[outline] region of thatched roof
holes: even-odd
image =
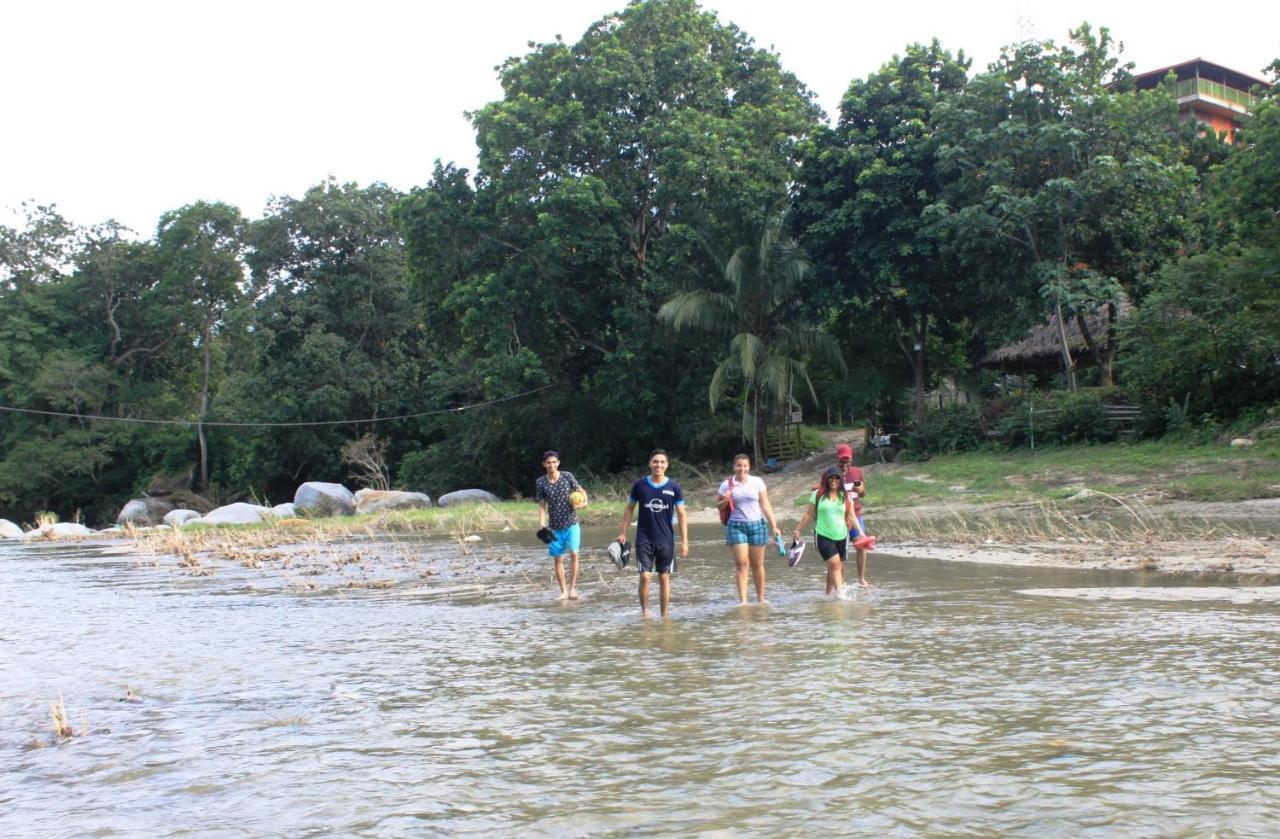
[[[979,361],[980,366],[992,367],[1030,365],[1058,365],[1061,353],[1057,314],[1051,314],[1047,321],[1033,326],[1022,339],[993,350]],[[1088,347],[1074,316],[1068,318],[1066,330],[1069,348],[1074,359],[1085,360],[1089,357]],[[1105,306],[1101,306],[1085,317],[1089,330],[1095,341],[1105,341],[1107,325],[1107,314]],[[1130,314],[1133,305],[1123,300],[1118,307],[1118,315],[1121,320]]]

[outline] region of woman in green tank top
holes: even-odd
[[[818,550],[826,565],[826,594],[844,595],[843,565],[846,557],[848,534],[854,522],[853,506],[847,497],[843,484],[843,476],[838,468],[831,467],[823,473],[820,489],[812,493],[803,518],[793,532],[794,538],[799,542],[801,532],[809,522],[814,521]]]

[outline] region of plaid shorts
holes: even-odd
[[[730,520],[726,526],[726,536],[725,541],[727,545],[744,544],[752,546],[762,546],[768,544],[768,532],[766,522],[763,518],[753,521],[738,521]]]

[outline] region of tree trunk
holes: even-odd
[[[1115,382],[1114,364],[1117,352],[1116,325],[1118,314],[1118,307],[1113,303],[1107,303],[1107,331],[1106,340],[1101,350],[1102,359],[1100,365],[1100,383],[1106,386],[1113,386]]]
[[[763,429],[761,428],[760,409],[760,396],[757,388],[753,393],[752,419],[754,432],[753,435],[753,455],[755,463],[763,465]]]
[[[927,316],[921,316],[918,324],[918,328],[912,354],[914,416],[917,427],[923,426],[927,416],[927,407],[925,389],[926,356],[927,322]]]
[[[1114,384],[1113,372],[1114,350],[1114,329],[1110,321],[1112,306],[1108,304],[1108,317],[1107,338],[1105,343],[1099,343],[1092,335],[1087,323],[1087,319],[1083,313],[1077,314],[1077,323],[1099,371],[1099,386],[1110,386]]]
[[[1055,294],[1054,299],[1055,313],[1057,320],[1060,344],[1061,356],[1064,371],[1067,377],[1070,389],[1074,393],[1077,389],[1076,379],[1074,367],[1074,360],[1071,355],[1060,298]]]
[[[211,328],[206,327],[203,338],[204,372],[197,425],[200,454],[200,474],[199,485],[202,491],[208,486],[207,467],[208,456],[206,435],[203,422],[207,413],[211,364],[211,350],[210,346]]]

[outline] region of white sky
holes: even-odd
[[[501,96],[493,66],[559,34],[572,43],[595,20],[622,7],[626,0],[479,0],[445,4],[383,0],[224,0],[210,4],[178,0],[0,0],[0,74],[5,90],[0,138],[0,209],[28,199],[55,204],[69,219],[86,225],[112,217],[149,236],[161,212],[198,200],[224,200],[257,218],[272,194],[296,195],[328,176],[364,184],[379,180],[404,190],[426,182],[436,157],[474,168],[474,135],[462,113]],[[704,0],[709,7],[782,55],[783,64],[813,90],[831,117],[849,80],[867,75],[909,43],[938,37],[950,50],[964,49],[979,70],[1007,43],[1030,37],[1065,38],[1066,30],[1083,20],[1110,28],[1140,72],[1200,56],[1257,76],[1280,52],[1280,4],[1272,0],[1133,2],[1090,0],[1048,3],[1024,0],[880,2],[801,0]]]

